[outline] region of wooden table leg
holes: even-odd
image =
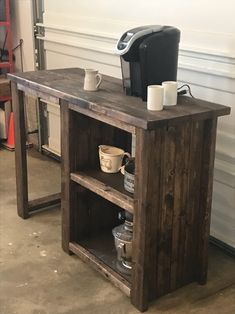
[[[160,181],[160,171],[161,153],[160,155],[162,133],[161,130],[148,132],[137,128],[136,137],[136,146],[138,149],[136,152],[136,170],[135,193],[134,198],[138,200],[136,203],[134,211],[134,222],[133,245],[133,267],[132,276],[131,303],[141,311],[145,311],[148,307],[148,303],[151,298],[150,288],[155,284],[155,272],[156,266],[155,262],[157,253],[154,244],[157,243],[157,236],[158,232],[157,228],[158,224],[158,216],[160,196],[160,189],[159,185]]]
[[[72,127],[70,119],[70,115],[67,101],[61,100],[60,102],[61,124],[61,158],[62,162],[61,167],[61,198],[62,220],[62,248],[66,253],[70,254],[69,243],[71,240],[72,226],[71,219],[70,198],[71,195],[70,190],[71,180],[70,182],[71,162],[72,157],[71,152],[73,148],[73,144],[71,142],[70,133]]]
[[[200,222],[201,220],[200,229],[198,243],[198,283],[204,285],[207,281],[208,257],[208,246],[210,229],[211,207],[212,200],[213,178],[214,164],[215,152],[216,136],[217,118],[213,119],[207,120],[206,119],[204,129],[204,136],[202,156],[201,185],[200,183]]]
[[[26,148],[26,133],[25,126],[24,103],[24,96],[23,92],[17,89],[17,84],[11,81],[12,100],[14,116],[14,127],[15,133],[14,131],[15,141],[15,156],[16,178],[17,204],[17,208],[18,214],[21,218],[25,219],[29,217],[28,204],[28,182],[27,171]]]

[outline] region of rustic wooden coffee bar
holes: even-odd
[[[16,153],[18,214],[23,218],[27,218],[30,214],[27,191],[27,167],[25,149],[25,137],[23,94],[28,93],[57,103],[61,106],[62,174],[62,222],[63,248],[65,252],[75,254],[102,274],[129,296],[133,305],[141,311],[147,310],[149,301],[194,281],[205,285],[207,277],[208,245],[211,205],[217,117],[229,114],[231,108],[220,105],[184,96],[178,97],[178,105],[159,112],[151,112],[147,111],[145,102],[138,98],[124,95],[121,80],[104,76],[100,90],[96,92],[83,91],[84,70],[72,68],[67,69],[9,74],[12,83],[12,87],[16,134]],[[133,134],[136,138],[135,153],[136,166],[134,195],[123,189],[123,174],[108,174],[101,172],[99,163],[98,146],[102,144],[115,146],[131,153]],[[117,215],[124,210],[133,214],[132,269],[130,276],[121,273],[116,267],[116,252],[112,233],[112,229],[121,223]],[[44,206],[41,200],[40,207]]]

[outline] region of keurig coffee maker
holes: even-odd
[[[147,99],[147,85],[161,84],[164,81],[177,81],[178,51],[180,36],[180,31],[176,28],[169,26],[149,25],[135,28],[124,33],[119,40],[116,47],[116,53],[120,55],[121,61],[123,84],[124,89],[127,95],[131,95],[141,97],[145,102]]]

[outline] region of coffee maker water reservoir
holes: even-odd
[[[149,25],[132,29],[124,33],[119,40],[116,47],[116,53],[120,55],[122,71],[123,85],[126,94],[141,97],[145,102],[147,99],[147,85],[161,84],[164,81],[177,81],[178,52],[180,37],[180,31],[176,28],[171,26]]]

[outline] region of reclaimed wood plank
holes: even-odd
[[[198,233],[200,222],[198,213],[200,212],[199,208],[200,188],[201,159],[202,155],[203,132],[204,122],[202,121],[197,121],[192,123],[189,141],[190,141],[190,145],[188,165],[188,197],[186,215],[185,226],[186,230],[185,235],[185,241],[183,266],[182,277],[182,283],[185,284],[196,280],[197,258],[197,251]]]
[[[183,142],[183,148],[181,152],[182,171],[181,176],[182,174],[181,189],[180,191],[181,195],[181,205],[179,217],[179,235],[178,242],[179,240],[178,253],[179,259],[178,263],[177,272],[177,286],[179,287],[183,285],[184,261],[184,257],[186,253],[185,248],[185,244],[187,233],[187,223],[186,218],[188,213],[191,209],[188,208],[189,196],[189,165],[190,147],[191,143],[190,141],[192,129],[192,121],[182,126],[182,132],[181,134]]]
[[[172,221],[172,240],[171,251],[172,249],[171,255],[170,278],[170,290],[172,291],[179,287],[178,273],[178,269],[180,264],[179,262],[180,258],[179,249],[181,244],[180,239],[180,225],[182,205],[182,188],[183,182],[184,158],[184,154],[183,154],[185,146],[184,143],[184,126],[178,126],[175,131],[176,132],[175,141],[175,172],[174,195],[174,207]]]
[[[174,196],[175,174],[175,166],[176,146],[177,126],[171,126],[166,127],[164,135],[164,139],[162,143],[161,160],[161,169],[162,167],[161,175],[160,192],[161,198],[160,203],[159,226],[159,245],[157,261],[157,287],[156,291],[158,296],[162,295],[170,291],[171,260],[172,232],[172,225],[174,209]]]

